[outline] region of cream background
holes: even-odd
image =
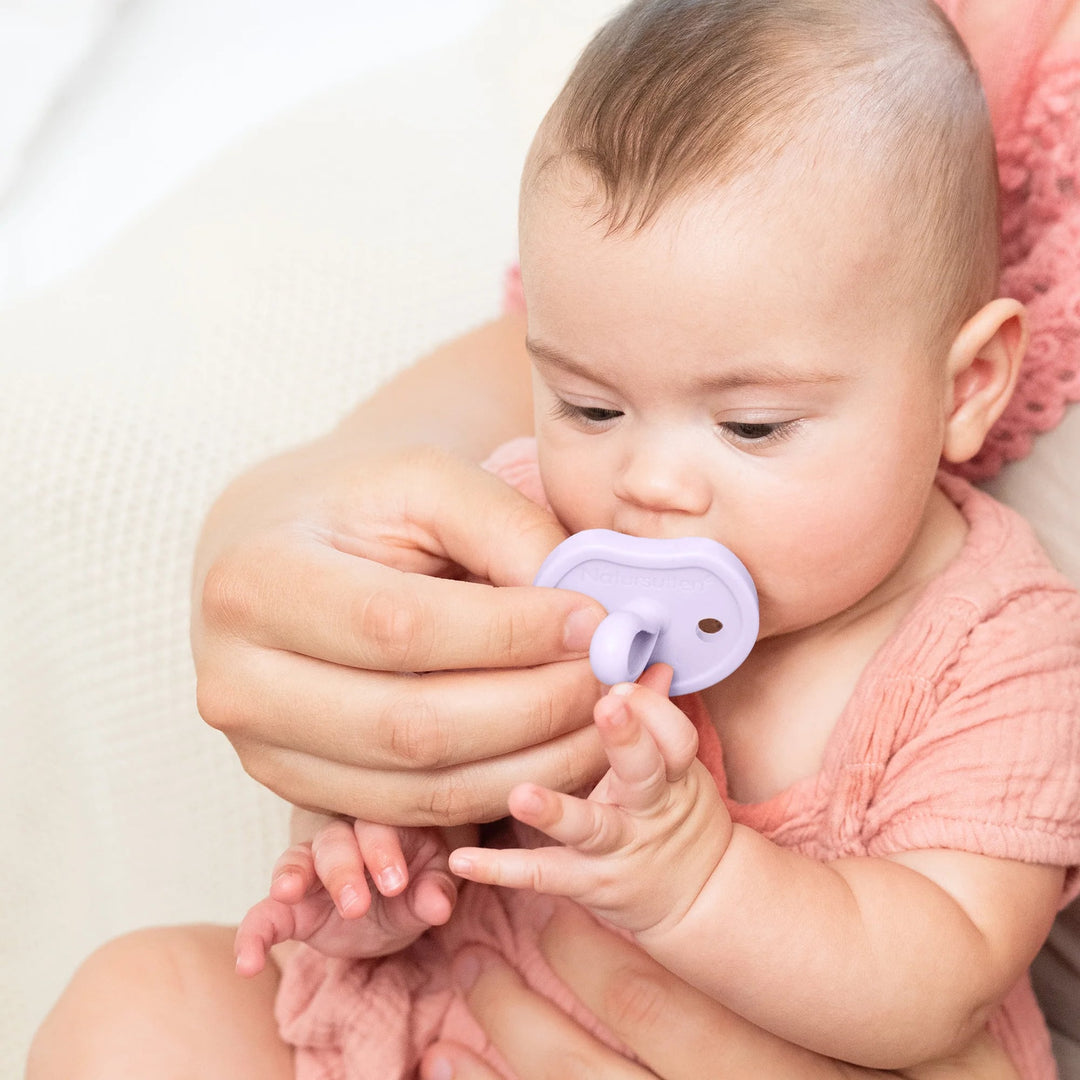
[[[594,24],[614,5],[606,0],[499,0],[450,43],[397,59],[293,109],[239,139],[182,187],[145,210],[90,261],[0,309],[0,753],[0,807],[7,825],[0,912],[0,1077],[18,1076],[30,1034],[79,959],[104,939],[139,925],[194,920],[235,921],[260,890],[283,837],[283,807],[244,776],[226,742],[197,719],[187,639],[189,562],[200,521],[215,493],[244,465],[325,429],[351,404],[423,350],[497,312],[502,269],[513,258],[516,176],[531,130]],[[1065,429],[1007,477],[1002,490],[1038,518],[1051,548],[1079,581],[1077,456],[1080,426],[1074,411]]]

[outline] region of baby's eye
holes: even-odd
[[[598,407],[578,406],[564,400],[560,399],[553,405],[552,414],[556,419],[570,419],[586,425],[600,425],[624,415],[621,411]]]
[[[751,443],[762,445],[779,441],[792,433],[797,421],[783,421],[770,423],[738,422],[725,422],[720,425],[724,432],[736,442]]]

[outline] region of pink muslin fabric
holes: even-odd
[[[748,805],[728,799],[720,743],[699,698],[678,699],[699,730],[700,756],[715,778],[734,818],[783,846],[820,860],[944,847],[1011,859],[1069,867],[1062,905],[1080,890],[1080,593],[1053,569],[1023,519],[959,478],[942,475],[938,481],[969,522],[969,535],[961,554],[929,588],[865,670],[829,741],[820,770],[766,802]],[[494,1067],[511,1075],[465,1007],[448,971],[454,954],[467,943],[484,943],[507,957],[528,982],[601,1038],[620,1049],[617,1039],[579,1004],[548,968],[538,948],[539,931],[557,900],[466,884],[453,919],[400,954],[372,961],[331,960],[303,946],[286,965],[276,1005],[281,1033],[295,1047],[298,1080],[389,1080],[414,1076],[423,1050],[438,1038],[453,1038],[486,1055]],[[1056,1074],[1045,1025],[1026,977],[1015,987],[991,1021],[991,1030],[1009,1052],[1023,1080],[1051,1080]],[[488,466],[543,503],[534,439],[520,439],[498,449]],[[513,824],[503,842],[533,844],[544,840]]]

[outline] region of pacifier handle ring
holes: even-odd
[[[663,621],[661,614],[629,608],[616,611],[606,617],[594,633],[590,647],[590,660],[594,673],[601,682],[607,685],[635,681],[647,667],[656,645]]]

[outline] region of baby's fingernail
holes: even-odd
[[[466,991],[470,990],[476,982],[481,970],[481,963],[475,954],[469,953],[455,959],[452,970],[454,981],[460,988]]]
[[[610,693],[616,696],[623,697],[629,696],[634,692],[635,684],[623,682],[615,685],[611,687]]]
[[[588,651],[593,635],[600,622],[600,616],[591,608],[573,610],[564,624],[564,646],[569,652],[578,653],[584,653]]]
[[[436,886],[440,892],[444,895],[452,907],[456,904],[458,893],[457,883],[448,875],[440,874],[435,881]]]
[[[380,890],[386,895],[392,894],[401,890],[405,884],[405,876],[398,867],[387,867],[380,872],[379,877]]]
[[[361,898],[357,890],[351,885],[345,885],[341,890],[339,896],[339,905],[344,914],[361,902]]]
[[[453,1067],[451,1062],[442,1057],[437,1057],[425,1063],[423,1075],[424,1080],[453,1080]]]

